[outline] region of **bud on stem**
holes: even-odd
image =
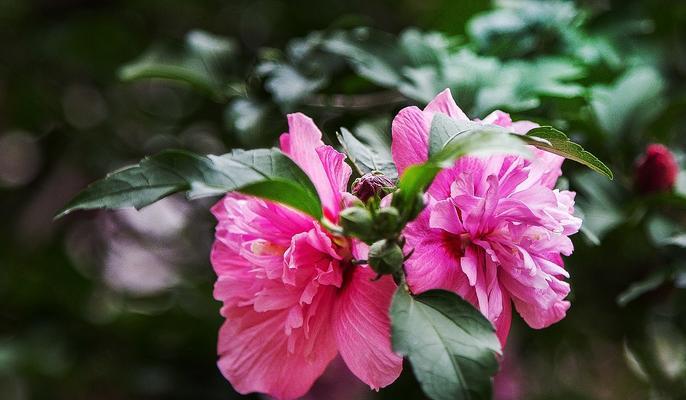
[[[368,257],[368,264],[378,275],[395,274],[400,271],[404,262],[404,256],[402,248],[395,240],[383,239],[372,244],[369,250]]]

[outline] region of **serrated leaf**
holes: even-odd
[[[492,376],[497,372],[498,366],[496,356],[501,350],[499,341],[491,324],[477,309],[454,293],[442,290],[431,290],[414,297],[402,285],[395,293],[391,307],[392,335],[393,350],[399,354],[408,357],[424,392],[433,400],[464,400],[491,399]]]
[[[613,173],[606,165],[595,156],[578,144],[573,142],[563,133],[549,126],[543,126],[532,129],[525,135],[521,136],[527,143],[544,150],[578,162],[606,176],[610,179],[613,179]]]
[[[182,81],[208,93],[218,100],[224,99],[229,86],[229,79],[226,73],[226,68],[238,51],[238,45],[231,39],[214,35],[201,31],[192,31],[187,34],[185,40],[181,46],[174,47],[157,45],[152,47],[136,59],[122,66],[119,71],[120,78],[125,81],[154,78]]]
[[[337,133],[337,137],[349,159],[356,167],[361,175],[377,171],[381,172],[390,179],[394,180],[398,178],[398,173],[394,163],[391,159],[386,157],[383,153],[376,151],[368,145],[363,143],[348,130],[345,128],[341,128],[339,133]]]
[[[57,216],[58,218],[78,209],[115,208],[134,207],[139,209],[173,193],[185,192],[190,199],[219,195],[232,191],[238,191],[279,202],[285,204],[309,214],[318,219],[322,217],[321,205],[313,185],[302,170],[291,160],[277,149],[260,149],[248,151],[239,150],[220,156],[200,156],[186,151],[170,150],[145,158],[138,164],[108,174],[104,179],[94,182],[75,197]]]

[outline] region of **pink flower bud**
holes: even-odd
[[[637,161],[634,178],[634,185],[636,190],[640,193],[644,194],[668,191],[674,187],[679,170],[679,167],[673,155],[666,146],[659,144],[650,144],[647,148],[645,154]]]
[[[352,194],[356,196],[364,202],[366,202],[375,195],[379,194],[379,198],[383,198],[390,191],[395,188],[394,183],[388,178],[382,174],[377,172],[371,172],[373,173],[368,173],[357,179],[354,181],[352,189]]]

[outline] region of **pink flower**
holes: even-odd
[[[570,255],[574,248],[568,236],[578,231],[582,220],[573,216],[574,192],[552,189],[560,174],[563,158],[532,148],[535,157],[531,160],[511,155],[495,155],[487,157],[461,157],[452,168],[441,171],[427,192],[427,208],[406,229],[407,248],[416,250],[406,265],[408,283],[414,293],[436,288],[454,291],[477,307],[495,325],[501,344],[505,344],[511,321],[511,302],[530,327],[543,328],[564,318],[570,303],[564,299],[571,289],[563,278],[569,277],[560,255]],[[442,113],[458,120],[468,119],[453,100],[449,90],[444,90],[423,111],[415,107],[404,108],[394,119],[392,127],[393,138],[392,153],[400,173],[410,165],[427,160],[429,130],[433,114]],[[497,111],[483,119],[482,123],[498,125],[523,134],[536,125],[528,121],[512,122],[508,114]]]
[[[402,368],[402,359],[391,351],[388,311],[395,285],[389,276],[371,283],[374,274],[369,268],[350,264],[352,257],[366,259],[367,247],[363,244],[333,236],[327,232],[311,217],[282,205],[239,194],[229,194],[211,209],[218,220],[211,260],[218,278],[215,287],[215,298],[223,302],[221,313],[226,319],[219,332],[219,369],[239,393],[260,392],[282,399],[291,399],[304,395],[338,353],[356,376],[374,389],[386,386],[398,377]],[[281,135],[281,149],[301,167],[313,182],[322,201],[325,215],[336,222],[344,201],[346,186],[351,173],[343,155],[321,141],[321,133],[311,119],[301,114],[290,114],[288,118],[290,133]]]
[[[670,150],[665,146],[661,144],[650,144],[647,148],[645,153],[637,162],[635,170],[634,183],[636,189],[639,193],[646,194],[668,191],[672,189],[676,182],[679,171],[679,166]]]

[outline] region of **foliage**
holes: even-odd
[[[135,164],[97,184],[75,199],[80,208],[142,206],[172,192],[218,193],[236,189],[303,207],[318,218],[320,210],[310,184],[297,175],[281,176],[282,168],[231,183],[216,167],[218,162],[235,163],[233,148],[271,147],[283,129],[283,113],[301,109],[323,124],[327,142],[345,149],[360,175],[377,169],[396,179],[388,152],[390,118],[401,105],[427,103],[438,91],[449,87],[470,117],[482,117],[497,108],[567,133],[541,127],[529,143],[558,151],[565,149],[603,174],[612,169],[614,182],[565,162],[570,189],[577,191],[576,210],[584,215],[584,236],[575,239],[575,256],[565,260],[574,292],[569,318],[547,331],[518,330],[506,350],[516,361],[523,398],[680,398],[686,373],[678,356],[686,341],[683,259],[685,189],[683,177],[673,192],[641,196],[632,188],[633,163],[648,142],[663,142],[683,159],[684,133],[684,64],[686,7],[670,1],[588,2],[520,0],[470,5],[438,0],[422,7],[415,2],[350,4],[305,2],[300,8],[284,2],[174,2],[162,4],[129,0],[95,5],[67,2],[0,5],[0,28],[9,62],[0,66],[0,153],[0,182],[7,229],[0,233],[0,295],[4,299],[0,335],[0,391],[12,398],[98,397],[173,398],[189,397],[224,398],[230,389],[213,367],[217,305],[209,300],[211,273],[207,265],[208,202],[174,203],[178,213],[164,214],[166,200],[135,214],[74,213],[54,224],[50,220],[77,190],[118,166]],[[417,196],[445,162],[488,143],[489,132],[449,127],[450,146],[436,145],[428,163],[399,177],[403,202],[393,204],[407,220],[421,207]],[[175,277],[155,291],[131,291],[113,278],[117,257],[143,253],[167,266]],[[373,395],[379,398],[419,397],[419,387],[408,374],[392,387]],[[191,153],[173,153],[188,167],[182,175],[170,174],[162,150],[180,147]],[[405,302],[434,309],[446,304],[444,299],[412,297],[399,291]],[[135,219],[147,216],[166,233],[151,238]],[[151,275],[147,258],[132,265],[144,276]],[[158,188],[135,185],[152,176],[162,185]],[[489,341],[478,350],[488,354],[498,351]],[[372,18],[338,19],[352,13]],[[217,159],[190,154],[228,154]],[[174,228],[176,218],[193,222]],[[608,163],[599,165],[585,150]],[[118,184],[126,195],[114,196]],[[147,154],[159,154],[137,164]],[[521,137],[507,144],[518,147]]]

